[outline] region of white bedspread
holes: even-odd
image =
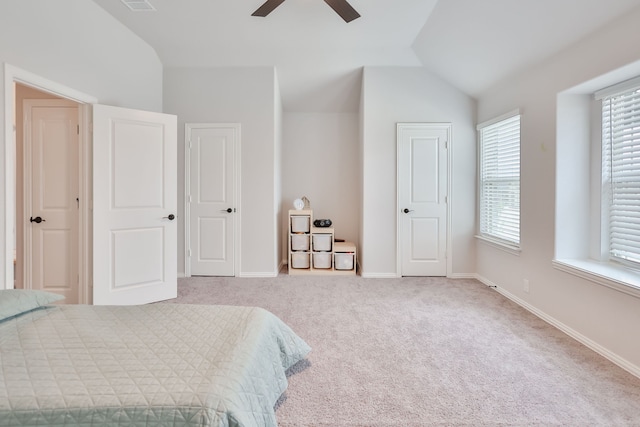
[[[276,316],[263,309],[248,307],[155,304],[129,307],[67,305],[47,307],[27,313],[0,323],[0,426],[97,426],[276,426],[274,404],[287,386],[285,370],[305,357],[311,348]]]

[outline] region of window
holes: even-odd
[[[602,98],[602,146],[603,194],[606,196],[602,198],[604,217],[603,224],[608,236],[608,252],[610,260],[623,263],[640,269],[640,83],[637,87],[627,88],[622,91]]]
[[[557,103],[555,252],[553,266],[560,270],[636,297],[640,297],[640,76],[622,82],[620,77],[640,73],[640,63],[623,72],[619,69],[595,78],[558,94]]]
[[[478,125],[479,141],[479,237],[512,247],[519,247],[520,241],[520,115],[518,111],[491,121]]]

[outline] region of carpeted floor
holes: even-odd
[[[244,305],[265,307],[290,325],[313,348],[308,360],[297,365],[290,374],[288,389],[277,405],[279,427],[338,426],[495,426],[640,426],[640,380],[477,281],[434,278],[368,279],[359,277],[303,277],[284,274],[275,279],[219,278],[192,278],[179,280],[178,298],[170,303]]]

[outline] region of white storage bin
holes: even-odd
[[[354,266],[354,253],[350,253],[344,252],[346,253],[335,253],[335,270],[352,270]]]
[[[310,254],[308,253],[292,253],[291,255],[291,259],[292,267],[295,268],[309,268],[310,266]]]
[[[318,253],[313,253],[313,268],[320,269],[331,269],[331,252],[320,252]]]
[[[310,230],[310,216],[291,216],[291,231],[294,233],[308,233]]]
[[[309,251],[310,247],[310,239],[308,234],[295,234],[291,236],[291,251]]]
[[[332,251],[332,234],[321,234],[313,233],[313,251]]]

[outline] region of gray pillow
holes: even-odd
[[[9,290],[0,290],[0,321],[32,310],[59,300],[63,299],[64,296],[48,292],[35,290],[11,289]]]

